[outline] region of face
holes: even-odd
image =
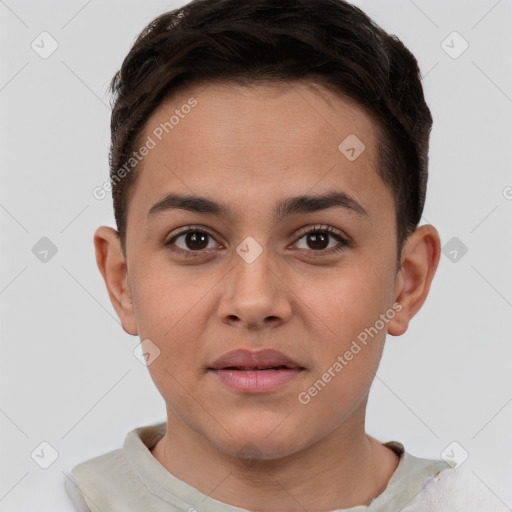
[[[286,85],[266,84],[249,88],[232,85],[197,85],[167,99],[148,121],[141,140],[156,142],[140,164],[128,210],[126,247],[127,279],[134,311],[123,318],[125,330],[151,341],[152,353],[160,352],[148,368],[173,417],[224,453],[235,454],[249,442],[267,459],[296,453],[350,425],[362,425],[369,388],[379,363],[386,334],[396,314],[397,269],[395,207],[392,193],[377,174],[376,125],[361,109],[313,83],[297,82]],[[169,128],[169,119],[179,110],[179,121]],[[283,354],[262,353],[266,348]],[[185,202],[179,195],[197,198]],[[247,352],[229,354],[238,348]]]

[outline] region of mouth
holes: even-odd
[[[240,349],[226,353],[215,361],[208,370],[216,376],[222,384],[233,390],[244,393],[267,393],[278,389],[294,379],[306,370],[303,366],[278,351],[266,349],[255,352],[247,350]]]
[[[223,370],[247,371],[262,371],[281,370],[285,370],[296,369],[299,367],[291,367],[284,365],[280,365],[278,366],[260,366],[256,367],[250,366],[238,366],[218,368],[214,368],[212,369]]]

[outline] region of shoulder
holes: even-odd
[[[411,504],[402,510],[404,512],[495,512],[502,510],[502,505],[489,489],[485,487],[467,467],[446,468],[434,476],[428,476],[425,480],[421,490]]]
[[[121,473],[125,476],[130,473],[130,468],[125,458],[122,450],[118,449],[104,454],[88,460],[77,465],[70,471],[77,482],[87,485],[104,480],[106,475],[112,475]]]
[[[162,469],[150,453],[150,449],[165,430],[165,424],[157,424],[132,430],[126,435],[123,447],[87,460],[73,467],[66,483],[69,494],[78,510],[89,510],[93,512],[125,512],[129,510],[150,510],[155,511],[177,509],[154,495],[149,488],[154,480],[158,480],[160,474],[158,470]],[[146,478],[142,478],[142,474],[146,474]]]
[[[66,492],[73,505],[76,512],[91,512],[85,501],[82,493],[73,475],[68,472],[64,472],[65,479],[64,482]]]
[[[86,504],[91,511],[109,510],[114,511],[123,510],[119,508],[128,496],[141,496],[145,494],[145,489],[124,454],[122,448],[104,454],[76,465],[71,471],[73,482],[80,491]]]

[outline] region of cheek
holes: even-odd
[[[372,326],[389,307],[395,276],[388,266],[377,265],[373,268],[369,265],[353,266],[349,269],[332,272],[325,279],[319,280],[305,279],[297,289],[301,291],[299,303],[306,305],[304,316],[309,308],[309,319],[318,318],[318,329],[322,328],[326,335],[326,339],[338,348],[351,339],[355,339],[364,329]]]
[[[207,328],[203,320],[208,317],[205,312],[206,302],[198,301],[197,292],[182,289],[188,285],[169,281],[157,280],[153,283],[147,279],[137,290],[136,309],[137,321],[141,340],[148,339],[158,348],[158,356],[148,367],[151,377],[167,404],[176,409],[186,408],[190,398],[188,393],[196,394],[196,387],[202,376],[200,368],[204,350],[202,333]]]
[[[305,406],[315,410],[315,414],[327,414],[329,409],[334,416],[340,411],[349,411],[365,397],[378,366],[382,352],[389,321],[395,316],[390,303],[390,284],[394,282],[394,276],[390,269],[377,264],[371,270],[369,264],[358,268],[353,265],[350,272],[338,273],[316,287],[303,283],[302,296],[310,312],[309,317],[314,324],[308,328],[316,332],[315,352],[316,362],[306,388],[302,390],[307,395],[301,403]]]
[[[348,419],[358,407],[364,406],[369,390],[381,358],[386,334],[386,324],[381,321],[379,316],[384,310],[375,306],[373,302],[360,299],[347,302],[339,300],[337,305],[332,300],[330,308],[339,308],[335,315],[333,310],[330,316],[332,320],[329,331],[325,330],[316,337],[317,345],[314,350],[316,361],[310,375],[297,395],[298,408],[303,411],[304,428],[310,423],[312,428],[321,423],[324,432],[329,432]],[[376,321],[380,323],[375,327]]]
[[[148,340],[156,346],[158,357],[149,365],[148,369],[155,384],[166,401],[183,393],[180,384],[192,391],[196,383],[201,376],[200,369],[204,349],[202,345],[204,337],[202,333],[208,328],[205,323],[209,316],[204,309],[208,307],[207,292],[212,286],[199,287],[190,283],[190,278],[186,279],[176,274],[169,278],[169,273],[159,272],[152,266],[155,271],[146,270],[137,274],[134,284],[132,295],[140,340]]]
[[[172,269],[166,259],[147,256],[145,264],[138,265],[135,272],[131,276],[132,298],[140,337],[150,338],[154,337],[154,342],[164,344],[171,340],[178,341],[182,339],[182,334],[176,334],[185,326],[194,328],[197,324],[197,316],[202,306],[200,299],[206,295],[211,286],[199,276],[195,275],[191,269]],[[191,332],[185,338],[190,337]]]

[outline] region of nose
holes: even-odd
[[[278,326],[290,320],[292,309],[291,298],[293,294],[291,288],[284,280],[268,249],[264,249],[256,259],[245,258],[237,253],[234,257],[234,267],[225,278],[223,294],[219,304],[218,313],[221,321],[229,325],[250,330],[255,330]]]

